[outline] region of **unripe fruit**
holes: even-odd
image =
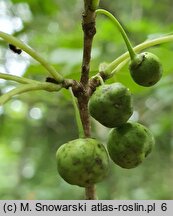
[[[117,128],[111,130],[111,131],[109,135],[108,144],[107,146],[110,157],[115,163],[116,164],[123,168],[127,168],[128,169],[133,168],[139,165],[151,151],[155,143],[154,138],[151,132],[147,128],[142,125],[138,123],[131,123],[129,122]]]
[[[142,86],[148,87],[153,85],[157,83],[160,79],[162,75],[162,66],[158,57],[155,55],[149,52],[143,52],[145,53],[138,54],[132,61],[129,66],[131,76],[136,83]]]
[[[158,57],[152,53],[146,52],[140,54],[136,54],[136,53],[132,46],[130,41],[123,28],[117,19],[111,14],[107,11],[103,9],[100,9],[96,10],[96,13],[102,13],[110,18],[114,23],[120,32],[126,44],[130,56],[131,62],[129,67],[131,75],[133,79],[137,84],[148,87],[153,85],[159,81],[162,75],[162,67]]]
[[[120,83],[115,83],[108,85],[109,84],[102,85],[98,87],[91,97],[89,101],[89,109],[91,116],[101,123],[103,125],[107,127],[112,128],[120,125],[124,123],[129,119],[132,114],[131,95],[130,91],[123,85]]]
[[[73,140],[66,143],[61,146],[60,147],[57,151],[56,155],[58,172],[63,179],[70,184],[85,187],[88,185],[93,184],[99,182],[103,180],[107,174],[109,169],[109,157],[107,152],[103,144],[102,144],[96,140],[91,138],[78,138],[80,139]]]

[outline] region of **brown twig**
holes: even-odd
[[[82,68],[81,79],[81,83],[85,86],[88,84],[89,76],[90,65],[91,53],[92,44],[93,38],[96,32],[95,24],[95,20],[96,14],[95,16],[95,11],[91,10],[91,0],[84,0],[84,10],[83,14],[82,27],[84,34],[83,54]]]
[[[95,185],[91,185],[85,188],[86,199],[89,200],[96,200],[97,199],[96,194],[96,192]]]
[[[88,109],[88,105],[89,97],[88,93],[89,85],[89,75],[90,67],[91,53],[93,38],[96,32],[95,23],[95,11],[91,9],[91,5],[92,1],[90,0],[84,0],[84,10],[82,18],[82,28],[84,33],[83,52],[83,57],[81,70],[81,74],[80,83],[82,87],[83,91],[77,96],[78,100],[79,109],[82,123],[83,124],[84,132],[86,137],[90,137],[90,121]]]
[[[82,28],[84,33],[83,52],[83,57],[81,70],[81,74],[80,83],[82,87],[82,89],[77,96],[79,109],[81,120],[83,126],[85,137],[91,137],[90,121],[90,117],[88,109],[88,103],[90,95],[88,93],[90,87],[89,84],[89,75],[90,67],[91,53],[93,38],[96,32],[95,23],[95,11],[91,9],[91,5],[92,1],[90,0],[84,0],[84,9],[82,23]],[[96,195],[95,188],[94,184],[85,188],[86,199],[95,199]]]

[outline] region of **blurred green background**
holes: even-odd
[[[62,144],[78,137],[72,102],[68,90],[64,90],[58,93],[36,92],[27,93],[16,97],[0,108],[0,199],[84,199],[84,188],[68,185],[57,173],[55,154],[58,147]],[[96,185],[99,199],[173,199],[173,188],[172,184],[173,174],[173,64],[173,43],[168,43],[160,46],[156,46],[149,50],[158,55],[163,64],[164,72],[162,80],[152,88],[138,87],[130,78],[127,67],[123,68],[116,76],[108,82],[120,81],[130,88],[133,95],[134,114],[130,120],[139,122],[150,128],[156,139],[156,145],[151,155],[139,167],[129,170],[123,169],[111,163],[110,175],[102,182]],[[79,80],[82,55],[82,46],[83,34],[81,28],[81,17],[83,6],[83,0],[31,0],[27,1],[21,0],[0,0],[0,29],[17,37],[31,46],[52,63],[62,75]],[[126,1],[118,0],[101,0],[100,7],[109,10],[119,19],[134,45],[138,44],[148,39],[172,32],[173,26],[172,0],[130,0]],[[92,54],[91,75],[97,73],[100,62],[110,62],[124,52],[126,48],[120,34],[109,20],[102,16],[97,16],[97,33],[94,39]],[[4,41],[0,40],[0,71],[23,76],[38,80],[46,80],[47,73],[39,64],[24,53],[18,56],[10,51]],[[109,130],[92,119],[92,135],[106,144]],[[0,95],[17,85],[13,82],[0,80]]]

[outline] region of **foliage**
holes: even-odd
[[[76,186],[71,187],[59,177],[56,170],[55,153],[60,145],[78,137],[70,93],[67,89],[57,93],[37,92],[27,93],[16,97],[0,108],[0,162],[0,199],[83,199],[83,189]],[[173,92],[172,81],[173,76],[172,51],[173,47],[170,43],[155,46],[148,50],[160,57],[164,70],[163,77],[156,86],[148,88],[139,86],[131,80],[126,66],[106,83],[120,81],[132,91],[135,111],[132,117],[132,121],[138,121],[150,128],[156,139],[156,145],[154,151],[146,161],[137,168],[130,170],[123,169],[112,164],[110,174],[104,182],[97,184],[99,198],[106,199],[173,199],[172,181],[173,147],[172,108]],[[0,26],[3,19],[11,23],[7,32],[26,42],[41,54],[62,74],[67,78],[79,79],[82,55],[82,42],[83,36],[81,28],[81,13],[83,6],[82,1],[72,0],[67,1],[59,0],[34,0],[30,1],[18,0],[0,0],[1,10]],[[151,38],[158,37],[171,32],[173,16],[171,9],[171,0],[157,1],[157,8],[155,0],[147,1],[128,0],[125,5],[123,1],[101,1],[99,6],[114,13],[123,24],[134,45]],[[127,50],[121,37],[109,20],[99,15],[97,19],[97,33],[94,39],[94,46],[92,51],[91,76],[97,73],[100,62],[110,62]],[[45,81],[47,74],[44,69],[24,53],[18,56],[9,50],[7,44],[0,40],[0,72],[7,72],[40,81]],[[98,137],[105,145],[109,130],[93,120],[92,124],[93,132],[93,137]],[[1,94],[15,86],[13,81],[0,81]]]

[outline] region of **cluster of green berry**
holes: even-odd
[[[92,117],[108,128],[112,128],[109,134],[107,146],[107,151],[105,146],[95,139],[89,138],[80,138],[64,144],[58,149],[56,154],[58,171],[62,178],[70,184],[86,187],[88,185],[96,183],[102,180],[107,175],[109,168],[109,156],[113,161],[113,162],[123,168],[127,168],[128,169],[133,168],[140,164],[151,151],[154,145],[154,138],[151,132],[145,127],[139,123],[127,122],[133,113],[131,95],[130,91],[125,86],[120,83],[115,83],[111,84],[105,84],[98,87],[91,97],[89,103],[89,110]]]
[[[133,168],[140,164],[144,159],[151,151],[154,144],[154,140],[153,136],[149,130],[141,124],[132,122],[127,122],[131,116],[133,112],[132,108],[131,95],[130,91],[126,87],[120,83],[115,83],[108,85],[103,85],[99,86],[90,99],[89,104],[89,109],[92,117],[99,121],[103,125],[112,129],[109,134],[107,146],[108,152],[112,160],[118,165],[124,168]]]
[[[90,98],[88,106],[91,116],[103,125],[109,128],[112,128],[108,137],[107,150],[105,146],[95,139],[89,138],[80,138],[66,143],[59,148],[56,154],[58,171],[62,178],[70,184],[86,187],[100,181],[107,175],[109,168],[109,158],[111,158],[114,163],[123,168],[129,169],[138,166],[147,156],[151,151],[154,145],[155,141],[153,136],[149,129],[138,123],[128,121],[133,112],[131,96],[130,90],[120,83],[106,84],[102,83],[102,85],[97,88]],[[154,85],[159,81],[162,75],[162,67],[157,56],[151,53],[147,52],[136,54],[132,47],[130,42],[127,36],[117,20],[108,12],[99,8],[97,12],[103,13],[112,19],[119,29],[126,43],[131,60],[129,68],[132,79],[139,85],[147,87]]]

